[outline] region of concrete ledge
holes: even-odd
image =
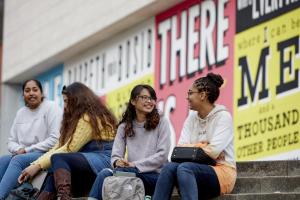
[[[263,193],[259,194],[249,193],[247,194],[234,194],[224,195],[224,196],[213,199],[214,200],[299,200],[300,198],[300,193]]]
[[[300,176],[275,176],[277,177],[271,176],[273,177],[246,177],[238,178],[235,185],[234,189],[232,192],[233,194],[246,193],[263,193],[284,192],[300,192]]]

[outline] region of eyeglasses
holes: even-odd
[[[136,97],[139,98],[144,102],[149,101],[155,101],[155,99],[154,99],[150,96],[143,95],[139,95],[139,96]]]
[[[187,92],[188,96],[192,95],[194,93],[200,93],[200,91],[194,91],[190,90]]]

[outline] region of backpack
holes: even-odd
[[[21,184],[16,188],[10,191],[9,196],[5,199],[8,200],[33,200],[37,199],[38,193],[39,195],[39,191],[38,189],[33,187],[31,183],[28,182],[24,182]]]
[[[121,172],[105,178],[103,183],[102,192],[102,196],[103,200],[144,200],[145,196],[145,192],[144,185],[141,179],[137,177],[133,176],[120,175]],[[128,172],[124,172],[124,174],[128,174]]]

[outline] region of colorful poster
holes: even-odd
[[[275,5],[273,0],[270,4],[262,4],[254,0],[252,5],[237,5],[237,29],[238,33],[235,38],[234,81],[234,114],[235,136],[235,150],[237,160],[242,161],[248,160],[289,159],[299,159],[300,151],[300,127],[299,118],[300,106],[299,102],[300,96],[300,79],[299,75],[300,63],[300,14],[299,1],[295,3],[286,3],[289,1],[278,1],[280,4]],[[248,16],[249,18],[240,18],[241,15]]]
[[[233,93],[233,40],[235,32],[235,1],[222,0],[216,1],[186,1],[156,16],[156,22],[155,26],[156,30],[155,41],[156,39],[155,58],[155,88],[158,94],[159,104],[160,109],[164,111],[165,115],[169,120],[172,131],[171,141],[174,146],[179,137],[184,121],[187,116],[189,111],[186,99],[188,90],[194,80],[211,72],[221,74],[225,80],[225,83],[221,90],[221,94],[218,103],[226,105],[230,111],[232,111]]]

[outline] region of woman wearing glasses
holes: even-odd
[[[193,200],[213,198],[221,194],[228,193],[233,189],[236,178],[236,167],[234,158],[233,135],[233,126],[231,114],[224,106],[216,104],[215,103],[219,96],[220,91],[219,89],[223,83],[223,78],[219,75],[209,73],[206,77],[202,77],[194,81],[188,92],[188,100],[190,109],[196,111],[191,113],[186,120],[183,127],[179,141],[179,146],[190,147],[195,147],[202,148],[206,154],[217,162],[216,166],[195,163],[191,162],[177,163],[173,162],[169,163],[163,168],[156,185],[154,200],[166,200],[170,199],[175,184],[178,184],[180,195],[182,200]]]
[[[150,195],[153,193],[160,170],[164,163],[166,163],[170,146],[170,129],[167,120],[159,115],[156,105],[156,94],[153,88],[148,85],[138,85],[133,88],[128,104],[127,108],[118,127],[116,136],[113,147],[112,153],[111,164],[117,171],[130,172],[136,173],[137,177],[141,178],[144,184],[146,194]],[[90,197],[101,200],[102,198],[102,186],[105,178],[112,175],[111,169],[103,169],[98,175],[90,193]],[[125,152],[127,149],[127,158],[125,158]]]

